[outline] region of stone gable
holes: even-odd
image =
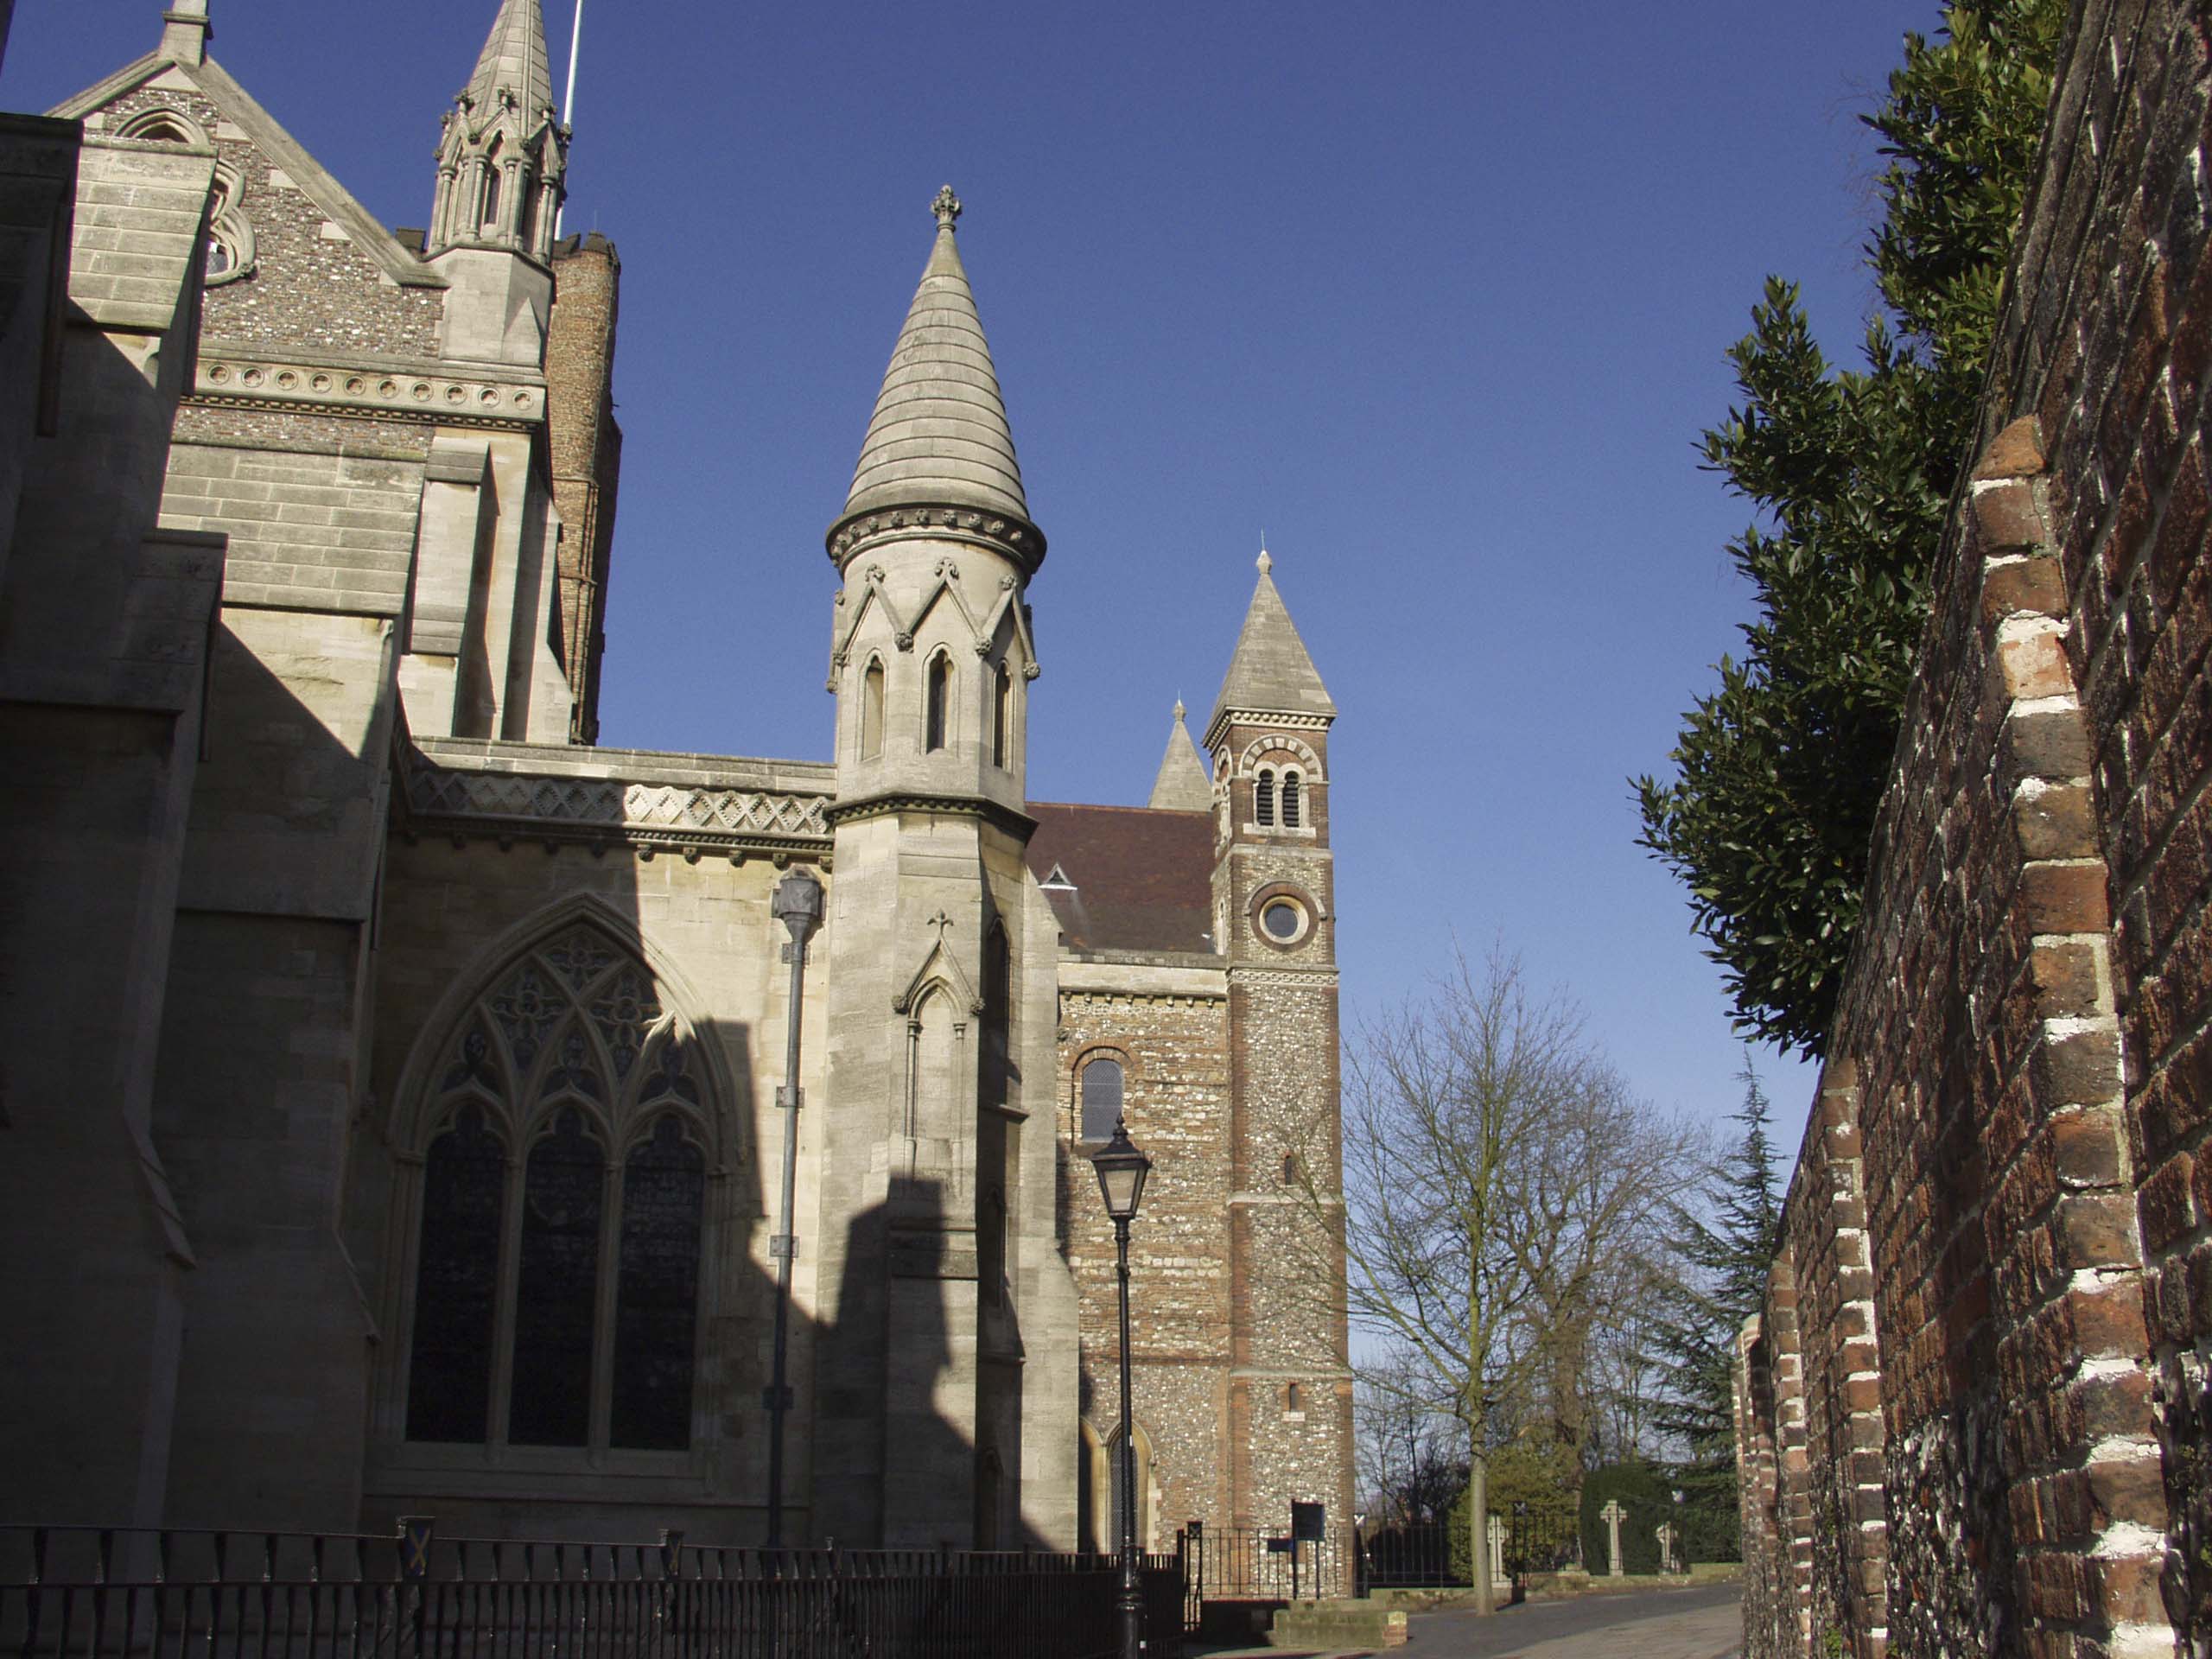
[[[171,107],[187,115],[213,139],[219,162],[242,186],[236,208],[253,228],[255,267],[246,276],[207,289],[201,328],[206,339],[249,346],[302,348],[356,359],[378,357],[433,358],[439,353],[443,295],[436,288],[403,288],[395,284],[325,212],[204,94],[177,87],[141,86],[111,101],[98,112],[112,130],[151,110]]]

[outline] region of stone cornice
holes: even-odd
[[[764,855],[783,863],[795,858],[826,863],[830,849],[829,797],[785,791],[639,783],[616,779],[468,771],[446,767],[417,754],[405,763],[406,826],[416,832],[492,836],[505,841],[579,842],[679,853],[688,857]]]
[[[1333,717],[1305,713],[1230,709],[1218,710],[1209,722],[1202,741],[1202,747],[1211,752],[1230,727],[1238,726],[1273,728],[1287,731],[1326,731],[1333,725]]]
[[[878,794],[825,804],[823,816],[833,830],[848,823],[914,811],[980,818],[1027,842],[1037,827],[1037,820],[1002,804],[977,796],[943,794],[911,790],[885,791]]]
[[[874,510],[844,516],[834,523],[825,536],[825,550],[842,573],[855,557],[889,542],[914,537],[961,542],[985,547],[1009,558],[1032,575],[1043,561],[1046,549],[1045,535],[1033,524],[1017,516],[952,504],[938,504]]]
[[[474,376],[318,362],[305,354],[268,355],[219,351],[203,344],[187,403],[201,406],[288,410],[313,410],[388,421],[464,427],[531,427],[543,422],[546,407],[546,388],[533,378]]]

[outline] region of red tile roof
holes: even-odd
[[[1027,847],[1027,863],[1041,883],[1058,868],[1073,885],[1073,891],[1047,887],[1066,945],[1077,950],[1213,952],[1211,875],[1214,863],[1212,814],[1143,808],[1030,803],[1027,810],[1039,825]]]

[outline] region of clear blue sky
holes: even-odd
[[[588,0],[567,228],[605,231],[625,260],[617,389],[627,441],[610,603],[602,739],[618,746],[826,758],[833,710],[823,689],[834,575],[822,550],[930,239],[930,197],[950,180],[968,205],[960,233],[1049,557],[1032,592],[1045,671],[1033,704],[1031,790],[1036,798],[1143,801],[1179,693],[1203,721],[1240,622],[1263,528],[1286,598],[1343,713],[1332,741],[1340,938],[1348,1008],[1372,1007],[1414,989],[1452,947],[1507,941],[1537,980],[1571,987],[1624,1071],[1659,1104],[1716,1117],[1735,1105],[1739,1052],[1676,885],[1638,849],[1628,776],[1656,767],[1748,608],[1722,547],[1747,518],[1693,451],[1732,398],[1725,357],[1769,270],[1800,279],[1831,355],[1851,355],[1873,299],[1860,258],[1877,162],[1863,126],[1908,29],[1936,27],[1936,0],[1506,7],[1479,3],[730,3]],[[377,214],[396,226],[425,221],[440,113],[474,63],[495,0],[214,0],[214,54]],[[0,105],[43,109],[149,48],[160,35],[160,0],[20,0]],[[1810,1071],[1766,1061],[1786,1144],[1802,1124]],[[570,0],[549,0],[555,56],[565,65]]]

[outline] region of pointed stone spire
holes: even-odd
[[[927,264],[898,339],[860,454],[844,513],[830,536],[832,556],[839,556],[838,537],[855,519],[915,507],[953,510],[941,523],[1015,543],[1032,568],[1043,556],[1043,538],[1030,522],[1020,469],[990,353],[956,243],[955,225],[963,207],[948,185],[931,204],[938,228]],[[992,532],[989,520],[1012,521],[1013,537],[1005,523]]]
[[[1259,579],[1220,694],[1208,727],[1209,734],[1230,712],[1334,717],[1337,711],[1272,579],[1273,559],[1263,549],[1257,562]]]
[[[1186,709],[1179,698],[1175,703],[1167,745],[1147,804],[1152,809],[1205,812],[1212,810],[1212,789],[1207,771],[1185,725]]]
[[[439,180],[428,238],[428,251],[434,257],[449,247],[489,248],[549,261],[564,191],[568,135],[554,103],[550,62],[539,0],[502,0],[474,72],[447,116],[439,150]]]
[[[501,92],[512,93],[528,127],[554,110],[550,66],[539,0],[504,0],[465,94],[480,123],[499,106]]]
[[[164,28],[159,52],[162,56],[184,67],[195,67],[205,62],[207,41],[212,34],[208,0],[178,0],[163,14]]]

